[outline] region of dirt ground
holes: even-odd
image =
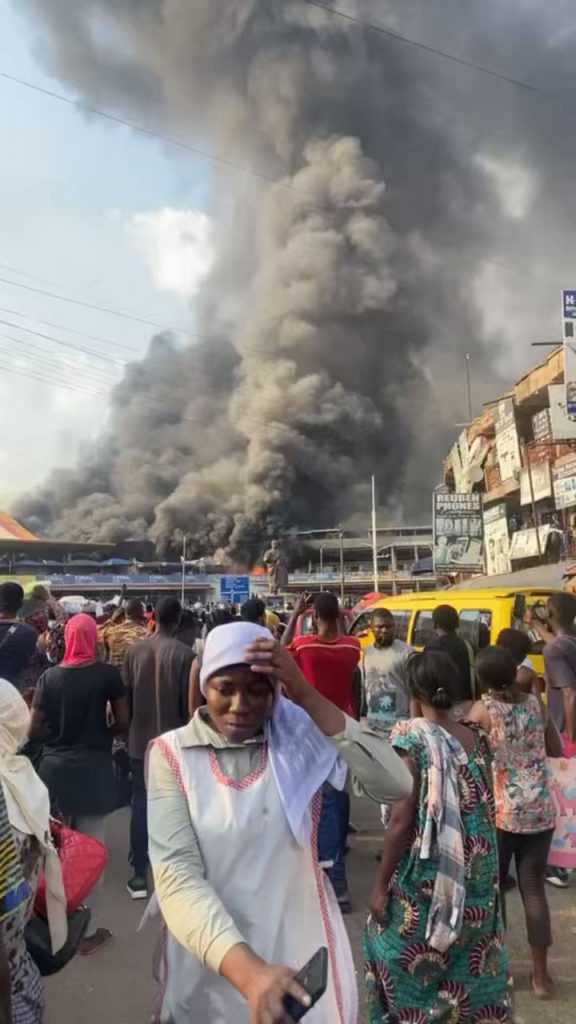
[[[153,1019],[154,995],[151,974],[151,961],[155,939],[154,928],[136,931],[143,912],[143,904],[132,902],[124,889],[129,870],[126,860],[128,825],[127,811],[114,815],[110,831],[111,857],[106,882],[101,922],[113,931],[114,940],[106,949],[90,958],[78,958],[61,974],[47,981],[48,1010],[45,1024],[146,1024]],[[576,1019],[576,882],[567,890],[549,889],[554,931],[554,946],[551,957],[551,970],[556,982],[554,1000],[547,1003],[536,1003],[529,994],[529,965],[521,904],[517,891],[509,896],[509,939],[516,994],[517,1024],[568,1024]],[[357,801],[353,809],[353,819],[360,832],[351,838],[351,849],[348,860],[349,880],[354,912],[346,919],[357,964],[359,988],[362,992],[361,942],[367,902],[376,865],[374,857],[379,845],[378,813],[367,801]],[[366,1018],[362,1013],[358,1024],[365,1024]]]

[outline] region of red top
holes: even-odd
[[[303,674],[312,686],[348,715],[354,716],[353,699],[353,677],[360,660],[361,652],[360,642],[357,638],[346,635],[340,635],[333,640],[324,640],[315,635],[306,635],[295,638],[289,648]]]

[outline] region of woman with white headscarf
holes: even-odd
[[[150,748],[148,783],[150,854],[158,901],[166,926],[159,961],[159,1021],[163,1024],[287,1024],[291,1020],[282,1005],[287,994],[305,1003],[306,993],[294,982],[294,975],[322,945],[329,949],[328,991],[306,1015],[307,1024],[357,1024],[358,1002],[351,952],[344,924],[333,892],[317,860],[316,837],[322,784],[327,781],[342,789],[348,765],[373,799],[382,802],[404,798],[411,793],[413,778],[385,740],[349,718],[308,684],[289,653],[261,626],[243,621],[214,628],[207,638],[202,662],[201,685],[206,701],[187,726],[160,737]],[[280,682],[289,700],[279,695]]]
[[[43,1019],[44,995],[42,979],[26,948],[24,929],[32,911],[40,873],[45,872],[47,913],[53,952],[57,952],[65,943],[67,936],[66,902],[59,859],[51,842],[49,824],[50,804],[48,791],[28,759],[16,752],[27,739],[30,715],[27,705],[14,686],[6,680],[0,679],[0,777],[14,843],[28,888],[29,896],[16,912],[1,922],[10,968],[12,991],[12,1024],[41,1024]]]

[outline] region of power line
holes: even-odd
[[[50,287],[61,288],[61,284],[53,280],[29,272],[15,266],[10,261],[7,265],[5,261],[0,261],[0,270],[7,271],[18,276],[22,276],[41,283]],[[173,327],[167,327],[175,333],[187,333],[187,329],[181,329]],[[86,290],[86,287],[90,288],[93,286],[89,285],[87,286],[81,286],[80,290]],[[121,311],[127,315],[130,314],[130,310]],[[103,307],[104,311],[108,311],[108,307]],[[17,282],[10,282],[15,284]]]
[[[117,316],[151,326],[159,330],[167,330],[174,333],[189,334],[191,333],[184,329],[173,327],[168,327],[157,322],[137,315],[82,300],[59,294],[46,290],[37,288],[27,284],[13,281],[0,277],[0,282],[15,287],[23,289],[90,309]]]
[[[123,350],[135,353],[141,358],[144,356],[143,350],[136,346],[128,345],[123,341],[120,346],[117,342],[111,341],[67,326],[50,321],[40,319],[32,317],[37,322],[56,329],[63,330],[100,343],[107,346],[112,347],[119,351]],[[17,314],[19,315],[26,316],[26,314]]]
[[[115,348],[118,351],[124,350],[136,353],[140,356],[144,355],[140,347],[127,345],[124,341],[120,344],[76,329],[66,325],[43,319],[31,314],[5,307],[0,307],[1,311],[10,315],[19,317],[50,327],[72,333],[107,346]],[[18,328],[23,330],[26,328]]]
[[[3,372],[15,374],[33,379],[45,385],[49,384],[55,387],[60,387],[65,389],[90,395],[93,397],[103,397],[105,393],[101,392],[94,392],[82,387],[78,387],[64,381],[51,379],[47,377],[34,374],[28,370],[16,367],[12,364],[7,364],[0,361],[0,368]]]
[[[61,359],[52,361],[46,358],[47,354],[45,350],[31,343],[3,334],[0,339],[10,342],[11,346],[16,345],[24,351],[34,364],[34,368],[45,370],[49,373],[67,373],[72,375],[71,383],[81,382],[93,387],[98,387],[102,389],[112,388],[117,382],[116,378],[104,376],[97,376],[93,369],[89,367],[85,368]],[[102,390],[101,394],[107,394],[107,390]],[[8,354],[13,354],[10,348]]]
[[[400,33],[373,22],[367,21],[316,0],[301,0],[301,2],[324,11],[332,15],[395,40],[412,47],[440,57],[458,65],[470,68],[486,76],[499,80],[535,94],[539,94],[549,97],[554,97],[558,94],[549,92],[531,84],[488,68],[475,62],[467,60],[449,52],[441,50],[431,45],[413,39]]]
[[[0,324],[44,339],[66,348],[92,356],[106,363],[115,363],[121,367],[125,366],[125,362],[117,357],[104,355],[94,350],[77,345],[71,342],[64,341],[39,331],[28,328],[4,319],[0,317]],[[102,372],[98,368],[94,367],[95,371]]]
[[[272,184],[281,184],[286,188],[297,191],[293,186],[283,182],[279,182],[273,177],[240,164],[225,157],[221,157],[207,152],[178,139],[173,138],[101,109],[94,107],[83,102],[0,70],[0,78],[29,89],[84,111],[126,127],[147,137],[164,142],[175,147],[192,153],[197,156]]]

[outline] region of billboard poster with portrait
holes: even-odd
[[[434,493],[434,568],[438,571],[482,571],[484,566],[482,513],[481,496],[477,494],[461,493],[450,493],[439,491]]]
[[[512,478],[521,471],[521,460],[518,436],[515,419],[514,404],[509,398],[498,403],[494,416],[496,449],[501,479],[505,481]]]
[[[505,504],[502,503],[485,510],[483,515],[484,533],[484,541],[487,575],[501,575],[511,571],[509,535]]]

